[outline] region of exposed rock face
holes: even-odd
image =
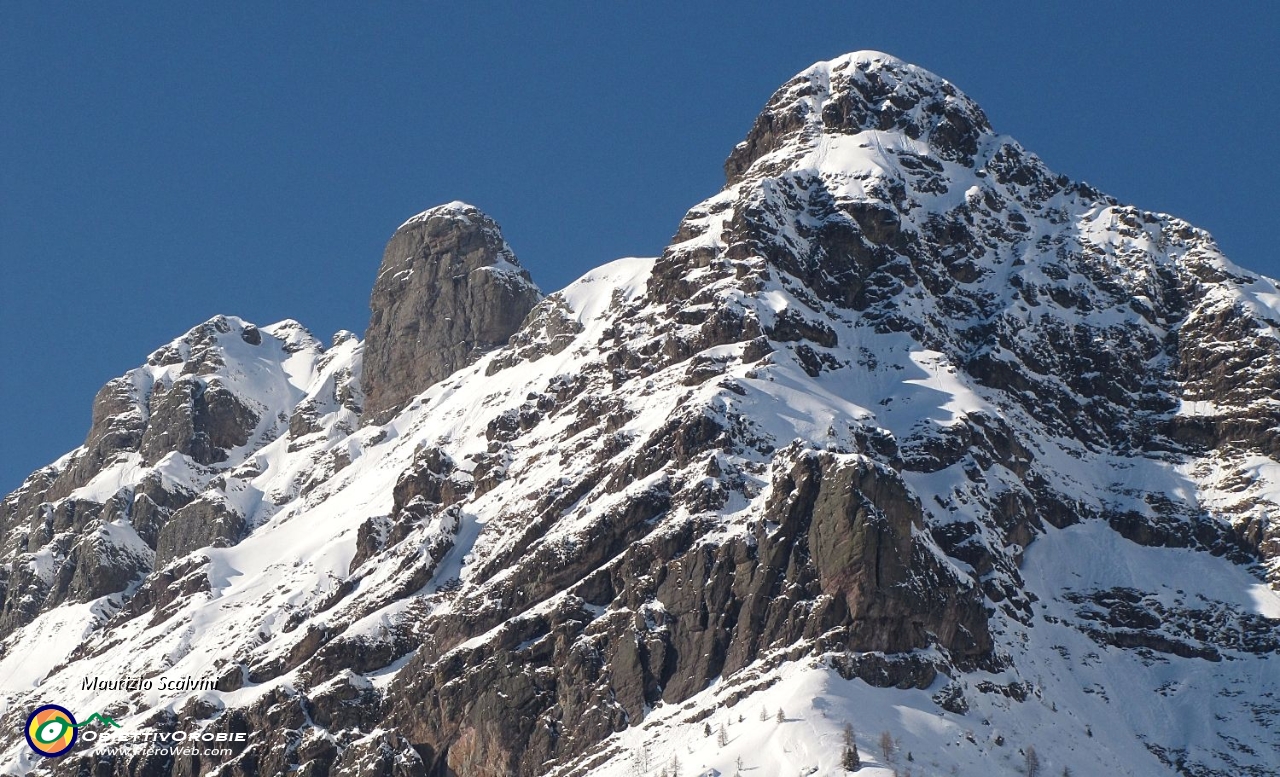
[[[216,379],[202,381],[184,376],[167,388],[162,384],[155,386],[150,401],[150,423],[143,437],[140,450],[145,461],[153,464],[175,450],[202,464],[210,464],[226,459],[226,450],[247,444],[248,437],[259,421],[258,417]]]
[[[214,492],[195,500],[174,513],[159,532],[155,547],[156,566],[162,568],[174,559],[194,550],[205,547],[224,547],[234,544],[244,537],[247,526],[244,517]]]
[[[483,353],[506,343],[541,296],[490,218],[471,205],[455,202],[433,208],[410,219],[396,231],[386,248],[370,302],[371,318],[366,332],[363,383],[366,398],[365,423],[378,423],[388,419],[415,395],[473,361]]]

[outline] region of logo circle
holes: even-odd
[[[34,752],[46,757],[57,757],[65,754],[73,747],[77,739],[76,720],[70,711],[58,705],[48,704],[37,708],[28,717],[24,733],[27,742]]]

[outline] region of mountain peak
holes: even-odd
[[[516,258],[496,222],[473,205],[455,201],[424,210],[400,226],[387,245],[370,302],[372,315],[367,331],[363,381],[367,398],[367,421],[384,422],[414,396],[473,360],[486,351],[504,344],[542,295]]]
[[[982,136],[993,131],[980,107],[946,80],[925,69],[877,51],[858,51],[809,66],[778,89],[766,104],[745,139],[737,145],[724,165],[729,185],[736,183],[760,160],[780,152],[786,160],[794,158],[790,151],[802,151],[823,135],[849,135],[871,130],[898,132],[929,145],[941,159],[971,164]]]
[[[414,224],[424,223],[434,218],[438,218],[468,221],[475,219],[485,222],[492,222],[491,218],[477,207],[464,201],[456,200],[431,207],[413,216],[400,225],[397,231]]]

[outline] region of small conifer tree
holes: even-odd
[[[843,736],[843,749],[841,762],[843,769],[847,772],[855,772],[859,770],[861,766],[860,758],[856,744],[856,734],[851,724],[846,723],[844,727]]]

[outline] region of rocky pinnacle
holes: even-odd
[[[387,245],[371,297],[371,318],[366,334],[363,380],[366,395],[365,416],[366,422],[385,422],[407,403],[409,399],[474,360],[485,351],[503,345],[542,296],[507,245],[496,223],[472,205],[455,202],[433,208],[408,220],[396,232]]]

